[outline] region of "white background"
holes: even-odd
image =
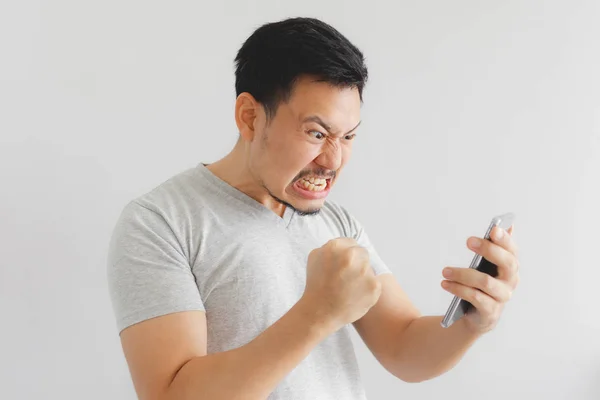
[[[491,217],[510,210],[517,214],[515,237],[521,249],[521,284],[496,330],[479,341],[456,368],[440,378],[416,385],[403,383],[383,370],[355,335],[365,386],[370,399],[504,399],[508,396],[541,399],[600,399],[599,243],[600,201],[600,7],[597,1],[315,1],[291,2],[96,1],[2,1],[0,14],[0,399],[131,399],[135,397],[116,332],[105,280],[105,260],[109,236],[123,204],[182,170],[223,156],[235,142],[233,57],[244,40],[258,25],[290,16],[316,16],[335,26],[365,53],[370,72],[360,130],[353,157],[331,197],[342,202],[365,224],[376,247],[424,314],[443,314],[451,298],[439,285],[443,266],[467,266],[473,254],[464,246],[468,235],[482,235]]]

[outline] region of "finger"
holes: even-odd
[[[443,271],[443,276],[452,281],[468,287],[475,288],[485,293],[499,302],[507,302],[512,296],[512,289],[507,283],[475,269],[469,268],[446,267]]]
[[[512,225],[507,232],[501,228],[497,226],[491,231],[491,237],[492,241],[501,247],[505,249],[514,255],[517,256],[518,251],[517,246],[512,236]]]
[[[506,231],[511,235],[511,237],[514,231],[514,225],[515,224],[511,225],[509,229]]]
[[[441,284],[444,289],[445,290],[472,304],[478,311],[484,315],[492,315],[498,306],[498,302],[496,300],[485,293],[475,288],[466,286],[456,282],[444,280]]]
[[[504,248],[488,240],[480,239],[482,238],[471,237],[468,241],[468,247],[475,252],[480,255],[493,264],[497,265],[498,269],[498,278],[508,283],[512,286],[514,285],[518,271],[518,260],[515,255]]]
[[[340,248],[346,248],[351,247],[357,245],[357,244],[356,240],[350,237],[338,237],[336,238],[331,239],[324,245],[335,249]]]
[[[347,251],[349,252],[351,258],[352,264],[358,266],[356,269],[357,273],[358,273],[364,276],[374,276],[374,272],[372,269],[370,262],[370,255],[367,249],[361,246],[357,245],[355,246],[349,247]]]

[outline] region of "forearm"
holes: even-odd
[[[312,312],[312,308],[300,302],[274,324],[249,343],[234,350],[194,358],[184,365],[176,375],[168,391],[166,399],[191,400],[214,399],[265,399],[281,380],[305,358],[316,345],[332,333],[333,327],[329,322]]]
[[[442,328],[440,324],[442,317],[434,316],[419,317],[409,325],[398,340],[398,347],[392,359],[392,364],[388,369],[395,375],[408,382],[420,382],[441,375],[455,366],[480,335],[471,332],[466,326],[464,319],[458,321],[448,328]]]

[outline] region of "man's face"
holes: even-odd
[[[342,169],[350,158],[353,139],[360,120],[360,96],[357,88],[339,88],[323,82],[315,82],[307,77],[297,82],[290,100],[286,103],[281,103],[272,119],[267,123],[264,110],[258,114],[255,124],[255,137],[250,146],[250,167],[254,176],[272,198],[283,204],[290,206],[302,214],[315,214],[320,210],[331,188],[336,181]]]

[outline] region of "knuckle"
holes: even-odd
[[[335,249],[339,247],[340,243],[340,242],[339,238],[333,238],[335,239],[331,239],[324,245],[331,249]]]
[[[373,278],[370,283],[370,290],[375,293],[380,293],[382,288],[381,282],[375,278]]]
[[[494,286],[495,283],[494,278],[489,275],[485,274],[484,273],[481,279],[481,283],[482,289],[486,291],[490,291],[493,290]]]
[[[476,289],[474,289],[471,296],[473,301],[478,304],[481,304],[483,296],[482,297],[483,293],[482,292]]]
[[[371,275],[370,272],[371,272],[371,268],[369,264],[365,262],[366,263],[362,263],[360,269],[360,275],[364,277],[367,276]]]
[[[347,249],[349,250],[346,252],[346,256],[347,256],[349,261],[359,261],[364,259],[365,249],[361,247],[357,246],[353,246]]]
[[[337,237],[329,240],[329,241],[325,244],[334,249],[341,249],[346,248],[354,244],[353,240],[352,238],[342,237]]]
[[[520,269],[520,264],[518,260],[518,259],[515,258],[513,262],[512,268],[513,266],[513,271],[516,272]]]
[[[357,248],[355,247],[350,247],[344,252],[344,256],[346,260],[351,262],[357,259],[358,253]]]

